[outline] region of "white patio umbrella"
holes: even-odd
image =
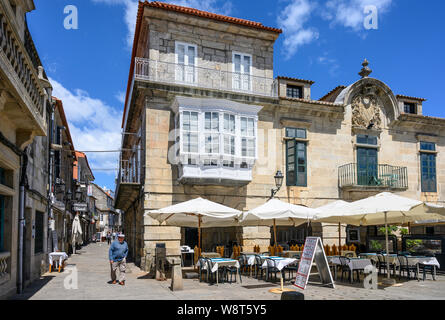
[[[238,219],[241,214],[241,211],[201,198],[197,198],[161,209],[148,211],[145,215],[157,220],[161,223],[166,223],[167,226],[172,226],[198,228],[198,239],[199,247],[201,250],[201,228],[218,227],[227,227],[239,225]]]
[[[435,219],[445,218],[439,209],[426,205],[421,201],[415,200],[390,193],[385,192],[362,200],[356,201],[338,209],[330,211],[324,215],[318,215],[315,221],[324,222],[338,222],[359,226],[380,225],[384,224],[386,231],[386,252],[389,253],[388,242],[388,231],[387,227],[388,223],[395,224],[402,224],[418,220]],[[387,264],[388,270],[388,280],[390,279],[389,270],[389,264]]]
[[[438,213],[445,214],[445,206],[437,204],[429,203],[425,203],[426,207],[429,212],[433,212]],[[414,222],[414,224],[430,224],[441,223],[445,223],[445,217],[442,217],[437,219],[419,220]]]
[[[246,226],[273,226],[274,230],[274,243],[277,244],[276,237],[276,226],[298,226],[312,219],[319,211],[299,205],[296,205],[281,201],[277,199],[272,199],[260,206],[243,214],[243,217],[241,221],[241,225]]]
[[[341,209],[346,207],[349,203],[345,201],[341,200],[338,200],[317,208],[317,210],[322,212],[321,214],[317,215],[317,218],[324,217],[329,217],[332,213],[336,213]],[[338,222],[339,244],[339,249],[341,245],[341,222]]]
[[[80,244],[82,243],[81,238],[82,240],[82,229],[80,221],[79,215],[77,214],[74,219],[72,225],[72,242],[73,252],[75,255],[76,251],[76,244]]]

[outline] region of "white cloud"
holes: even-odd
[[[93,2],[98,3],[102,3],[108,5],[117,5],[124,6],[125,9],[124,14],[124,21],[126,25],[128,30],[127,34],[126,43],[128,48],[131,49],[133,44],[134,35],[137,17],[138,4],[138,0],[92,0]]]
[[[136,24],[138,7],[138,0],[91,0],[96,3],[101,3],[109,5],[120,5],[125,7],[124,16],[124,20],[128,30],[126,42],[127,42],[127,46],[130,50],[133,45],[134,36]],[[209,0],[205,1],[199,0],[180,0],[164,1],[160,1],[181,6],[190,7],[201,10],[227,15],[232,11],[232,1],[224,1],[224,4],[220,6],[218,4],[218,0]]]
[[[326,11],[323,11],[322,16],[324,19],[332,21],[332,26],[337,24],[357,31],[363,30],[363,24],[365,17],[364,8],[369,5],[374,5],[378,11],[379,19],[381,14],[388,12],[392,4],[392,0],[330,0],[325,4]]]
[[[119,102],[123,104],[125,103],[126,93],[123,91],[119,91],[115,96],[115,97]]]
[[[81,151],[119,150],[121,145],[121,128],[122,112],[118,111],[99,99],[90,97],[88,93],[82,90],[78,89],[71,91],[55,80],[50,78],[50,81],[53,87],[53,95],[62,101],[75,149]],[[118,167],[119,153],[87,153],[88,160],[91,168],[109,169]],[[116,171],[105,171],[105,173],[116,175]]]
[[[278,26],[283,29],[285,54],[287,60],[295,54],[300,46],[307,44],[319,38],[319,33],[315,28],[305,27],[304,25],[310,18],[312,13],[316,6],[316,4],[307,0],[292,0],[283,11],[283,12],[278,18]]]

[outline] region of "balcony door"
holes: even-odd
[[[378,164],[377,149],[373,148],[357,148],[357,179],[358,185],[368,186],[373,185],[378,185]]]
[[[176,45],[176,81],[183,83],[194,84],[197,82],[197,71],[196,67],[197,63],[197,49],[196,45],[189,44],[177,42]]]
[[[251,91],[251,82],[252,60],[252,56],[250,55],[239,53],[233,53],[233,89],[237,90],[246,91]]]

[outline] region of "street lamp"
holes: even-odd
[[[281,188],[283,183],[284,177],[281,171],[279,169],[274,177],[276,186],[276,187],[277,188],[271,189],[271,200],[276,195]]]

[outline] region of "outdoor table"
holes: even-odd
[[[255,256],[258,254],[247,256],[248,258],[247,264],[251,266],[255,265]],[[261,262],[265,262],[263,261],[267,258],[281,258],[277,256],[269,256],[263,255],[259,255],[261,259]]]
[[[219,284],[218,273],[218,269],[221,267],[236,267],[238,271],[238,274],[241,280],[240,267],[240,265],[238,261],[238,260],[223,258],[210,258],[211,262],[212,260],[213,266],[211,270],[210,269],[211,273],[217,272],[216,273],[217,286]],[[208,267],[206,263],[203,268],[203,270],[207,270]]]
[[[419,281],[419,273],[420,269],[419,266],[420,264],[433,266],[434,278],[436,274],[436,267],[440,269],[440,265],[438,261],[435,257],[413,256],[407,256],[408,261],[408,265],[417,267],[417,276]],[[389,254],[389,259],[385,253],[384,256],[386,261],[398,267],[400,264],[396,254]],[[363,253],[359,255],[372,260],[378,263],[378,258],[376,253]]]
[[[202,257],[209,258],[221,258],[221,255],[219,253],[213,252],[202,252],[201,255]]]
[[[383,254],[385,262],[387,262],[390,264],[398,264],[398,261],[397,254],[389,254],[389,258],[387,254]],[[363,258],[369,259],[375,262],[376,264],[378,261],[378,257],[376,253],[362,253],[358,255],[361,257],[365,257]]]
[[[351,271],[351,282],[353,282],[353,271],[356,270],[364,270],[367,266],[371,265],[372,266],[373,265],[370,259],[350,258],[346,258],[350,260],[347,264],[349,268]],[[341,265],[340,257],[336,256],[328,256],[328,260],[330,264],[337,265]],[[337,275],[336,268],[334,268],[335,276],[336,281],[337,279]]]
[[[58,271],[60,274],[61,268],[62,264],[63,266],[64,259],[65,261],[68,257],[68,255],[64,252],[53,252],[48,254],[49,262],[49,272],[51,272],[53,264],[53,262],[58,262]]]
[[[276,266],[279,271],[280,271],[286,267],[287,266],[295,263],[299,261],[298,259],[292,258],[274,257],[265,257],[272,260],[273,260],[277,262]],[[262,267],[268,267],[268,263],[266,259],[263,260],[265,260],[263,263]]]
[[[289,258],[297,254],[300,254],[301,256],[302,252],[303,251],[295,251],[285,250],[287,251],[283,251],[282,254],[283,257],[289,257]]]
[[[440,265],[438,261],[435,257],[414,256],[406,256],[408,260],[408,264],[412,266],[416,264],[417,270],[417,280],[420,281],[419,276],[420,270],[419,265],[432,266],[433,266],[433,270],[434,278],[435,280],[436,272],[436,267],[440,269]]]
[[[274,257],[265,257],[272,260],[276,262],[275,265],[276,268],[281,272],[285,267],[289,265],[294,264],[300,260],[292,258]],[[281,289],[283,292],[284,287],[284,283],[283,276],[284,276],[283,273],[280,280],[281,284]],[[265,258],[265,260],[262,266],[263,267],[269,267],[268,262]]]

